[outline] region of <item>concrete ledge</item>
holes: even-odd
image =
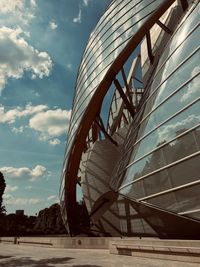
[[[62,237],[58,236],[60,237],[0,237],[0,242],[3,242],[16,244],[20,245],[21,244],[34,245],[51,246],[57,248],[80,249],[109,249],[109,243],[112,239],[114,241],[121,238],[100,237],[72,237],[74,238],[68,237]]]
[[[163,240],[147,238],[141,239],[127,238],[119,240],[114,241],[110,241],[109,249],[111,254],[124,255],[139,257],[143,257],[163,259],[167,259],[179,261],[196,262],[200,263],[200,241],[196,240]]]
[[[97,237],[82,237],[64,238],[60,237],[60,238],[53,239],[51,240],[54,247],[65,248],[69,248],[88,249],[109,249],[109,243],[111,239],[111,238],[101,237],[95,238]],[[113,241],[115,240],[113,239],[112,239]]]

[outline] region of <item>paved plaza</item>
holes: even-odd
[[[152,259],[144,258],[135,258],[128,256],[111,255],[108,250],[68,249],[59,249],[50,247],[46,247],[25,245],[18,245],[2,243],[0,245],[0,267],[55,267],[63,267],[67,266],[76,267],[124,267],[128,266],[139,267],[198,267],[199,264],[183,262],[169,261],[168,260],[164,261]]]

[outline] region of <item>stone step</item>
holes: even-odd
[[[145,239],[140,239],[129,238],[125,239],[118,240],[110,241],[109,248],[111,254],[123,255],[127,255],[131,256],[140,257],[154,258],[172,260],[191,262],[196,262],[200,263],[200,241],[196,240],[173,240]]]

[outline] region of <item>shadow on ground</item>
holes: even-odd
[[[72,267],[101,267],[103,266],[95,265],[72,265]]]
[[[3,259],[7,259],[13,257],[11,256],[1,256],[0,254],[0,260]]]
[[[60,258],[55,258],[36,260],[32,259],[28,257],[20,258],[21,259],[15,258],[10,259],[11,256],[6,256],[8,257],[0,257],[0,266],[3,267],[23,267],[27,266],[32,267],[53,267],[57,264],[64,264],[73,259],[73,258],[68,257]],[[79,267],[84,267],[80,265]],[[3,262],[2,260],[3,258]],[[86,266],[85,264],[84,266]]]

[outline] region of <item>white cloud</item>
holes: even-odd
[[[159,139],[159,140],[163,141],[164,140],[168,140],[174,137],[174,133],[188,129],[194,126],[195,125],[199,124],[200,120],[200,115],[198,116],[194,115],[190,115],[185,119],[176,123],[170,124],[166,126],[161,128],[162,129],[158,129]]]
[[[68,111],[60,109],[57,109],[53,110],[49,110],[38,113],[31,118],[29,122],[29,127],[41,133],[41,140],[46,140],[50,137],[56,137],[61,136],[61,135],[66,133],[68,128],[70,116],[71,116],[71,111]]]
[[[6,111],[4,106],[0,105],[0,123],[5,123],[12,124],[17,120],[15,119],[20,118],[33,115],[33,114],[38,113],[42,111],[47,109],[49,107],[46,105],[38,105],[34,106],[30,104],[28,104],[25,108],[25,109],[20,108],[22,107],[17,107],[13,109]],[[22,132],[23,129],[20,127],[19,129],[13,128],[13,132]]]
[[[57,137],[61,136],[62,134],[66,134],[69,124],[70,117],[71,115],[71,111],[68,111],[56,108],[57,109],[48,109],[48,105],[39,105],[33,106],[32,104],[28,104],[25,108],[20,107],[16,107],[7,111],[4,106],[0,105],[0,123],[7,123],[11,125],[15,123],[17,119],[21,119],[24,118],[29,117],[29,126],[11,127],[11,131],[16,134],[23,133],[25,128],[30,128],[34,130],[39,133],[39,140],[42,141],[48,142],[51,146],[55,146],[61,143]]]
[[[188,101],[186,100],[194,99],[195,93],[196,95],[199,91],[200,77],[200,75],[199,75],[190,82],[188,88],[186,92],[181,98],[181,102]],[[191,74],[191,78],[200,72],[200,66],[198,66],[194,68]]]
[[[21,23],[27,25],[34,17],[35,19],[35,15],[34,13],[37,6],[35,0],[1,0],[0,3],[0,14],[2,15],[6,15],[6,21],[10,23],[16,24]]]
[[[20,128],[13,127],[11,131],[16,134],[21,133],[25,132],[24,131],[24,127],[22,126],[18,127]]]
[[[18,186],[11,186],[7,184],[6,183],[5,194],[8,194],[9,192],[13,192],[17,190],[18,190]]]
[[[49,140],[49,142],[48,143],[53,146],[59,145],[61,143],[59,139],[57,138],[56,138]]]
[[[76,23],[81,23],[82,13],[82,11],[80,7],[79,9],[78,16],[73,19],[73,22]]]
[[[56,195],[52,195],[48,197],[47,200],[54,200],[58,198]]]
[[[81,23],[82,17],[82,9],[83,7],[87,7],[89,3],[91,0],[82,0],[82,3],[79,7],[79,9],[77,17],[76,16],[73,20],[74,23]]]
[[[83,0],[83,3],[86,7],[88,4],[88,0]]]
[[[91,0],[83,0],[83,4],[84,6],[88,6],[88,5]]]
[[[1,167],[0,170],[4,175],[6,178],[11,179],[28,179],[32,182],[47,176],[51,173],[49,172],[48,172],[44,166],[40,165],[36,165],[33,169],[29,169],[28,167],[15,168],[16,167]]]
[[[43,177],[47,175],[49,175],[49,171],[48,173],[45,167],[41,165],[37,165],[34,169],[31,170],[31,174],[32,178],[31,177],[30,181],[34,181],[38,179],[39,178]]]
[[[67,64],[67,69],[70,70],[72,69],[72,64],[70,63]]]
[[[4,202],[7,202],[5,200],[11,199],[12,197],[12,195],[10,194],[4,194],[3,196]]]
[[[48,197],[47,200],[48,201],[54,203],[58,203],[59,201],[59,199],[57,195],[52,195]],[[47,205],[48,205],[48,204],[47,203]]]
[[[53,30],[55,30],[58,26],[55,21],[50,21],[49,23],[49,27]]]
[[[22,10],[23,8],[23,1],[21,0],[14,0],[16,1],[10,0],[1,0],[0,3],[0,7],[1,13],[14,13],[14,11],[18,10]]]
[[[26,186],[25,188],[26,190],[30,190],[34,187],[30,186]]]
[[[36,1],[37,0],[30,0],[31,7],[35,8],[37,6]]]
[[[17,198],[11,195],[5,195],[4,197],[5,201],[4,201],[6,205],[22,206],[25,205],[34,205],[38,204],[42,202],[42,200],[38,198]]]
[[[0,58],[0,92],[5,86],[6,82],[8,78],[13,78],[18,79],[22,77],[25,71],[29,71],[32,73],[33,77],[37,77],[42,78],[45,76],[49,76],[50,72],[52,68],[52,61],[49,55],[45,52],[40,52],[36,49],[29,45],[22,36],[23,32],[21,28],[14,29],[6,27],[0,27],[0,49],[1,53]]]

